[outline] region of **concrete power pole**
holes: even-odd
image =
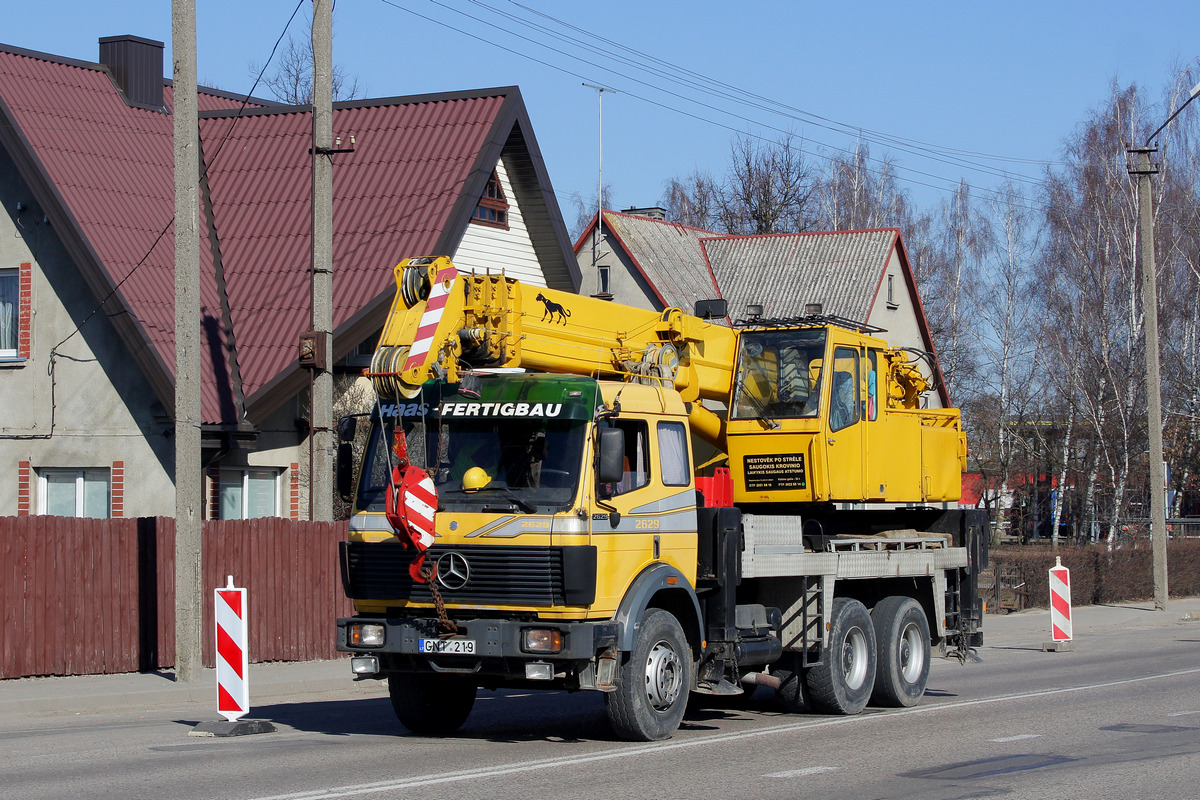
[[[175,194],[174,232],[175,248],[175,460],[176,518],[175,545],[176,575],[176,648],[175,663],[177,680],[190,683],[199,680],[201,671],[202,594],[201,549],[202,478],[201,469],[201,395],[199,213],[198,190],[199,166],[195,10],[195,0],[172,0],[172,37],[174,96],[174,172]]]
[[[317,350],[324,355],[324,363],[314,370],[310,427],[311,446],[310,475],[310,515],[313,520],[332,520],[333,423],[332,338],[332,157],[333,143],[332,120],[332,0],[313,0],[312,44],[313,58],[313,136],[311,326],[317,337],[323,340]]]
[[[1168,599],[1165,495],[1164,454],[1157,311],[1156,270],[1152,193],[1152,176],[1156,171],[1149,156],[1155,149],[1147,147],[1129,151],[1137,157],[1137,166],[1128,168],[1138,179],[1139,226],[1138,231],[1141,256],[1142,294],[1145,340],[1147,413],[1149,449],[1149,480],[1153,585],[1155,610],[1166,611]]]

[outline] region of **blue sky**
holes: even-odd
[[[853,148],[857,129],[870,140],[872,156],[890,155],[918,205],[933,206],[962,177],[983,190],[999,185],[1006,170],[1036,181],[1046,162],[1057,158],[1062,141],[1107,95],[1112,81],[1139,83],[1158,101],[1165,86],[1184,67],[1200,68],[1200,17],[1195,2],[932,2],[661,2],[539,0],[339,0],[335,12],[334,60],[373,97],[520,85],[568,225],[575,219],[574,194],[594,197],[597,171],[597,93],[583,83],[602,84],[617,91],[604,95],[604,178],[617,208],[656,204],[668,179],[700,168],[723,172],[732,139],[740,132],[775,139],[788,129],[801,138],[815,168],[834,148]],[[95,61],[101,36],[132,34],[165,41],[170,74],[170,0],[125,0],[120,3],[47,1],[8,5],[0,37],[3,44]],[[200,82],[233,92],[247,92],[253,84],[252,64],[263,64],[296,7],[296,0],[196,0]],[[307,2],[289,28],[296,37],[308,36]],[[587,49],[590,45],[634,63],[616,64]]]

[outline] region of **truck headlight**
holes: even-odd
[[[385,627],[379,624],[363,623],[353,623],[349,626],[348,639],[348,645],[360,647],[377,647],[383,645],[385,638]]]
[[[524,652],[537,653],[558,653],[562,651],[564,644],[563,632],[556,629],[545,629],[529,628],[522,631],[522,642],[521,647]]]

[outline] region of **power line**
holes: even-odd
[[[503,32],[568,58],[614,74],[693,104],[787,136],[794,136],[793,132],[767,124],[675,92],[664,90],[638,78],[621,73],[512,31],[500,28]],[[464,36],[587,82],[595,82],[596,78],[550,62],[526,52],[509,47],[401,5],[393,0],[381,0],[384,4]],[[905,172],[953,185],[939,185],[915,178],[895,175],[897,179],[913,185],[922,186],[943,192],[956,192],[960,181],[869,156],[864,159],[881,165],[882,169],[862,168],[866,171],[883,179],[889,170]],[[628,89],[620,89],[624,93],[651,105],[745,136],[767,142],[774,142],[768,138],[656,100]],[[1008,172],[1000,172],[991,168],[977,167],[978,170],[1009,179],[1038,184],[1031,179]],[[496,26],[434,0],[430,0],[434,4],[486,25],[495,30]],[[859,159],[860,154],[847,148],[812,140],[825,147]],[[1004,199],[999,191],[977,186],[976,190],[994,198]],[[832,157],[810,149],[808,153],[815,157],[831,161]],[[1017,204],[1031,212],[1037,212],[1034,207]]]
[[[993,160],[1042,166],[1054,165],[1058,162],[988,154],[980,152],[942,146],[918,140],[904,138],[831,119],[769,98],[688,69],[578,27],[562,20],[513,0],[508,0],[511,4],[540,17],[646,60],[713,86],[718,87],[808,118],[835,126],[838,132],[870,134],[867,138],[874,140],[877,136],[881,143],[902,143],[948,154],[977,157]],[[548,31],[544,26],[534,26],[519,17],[490,8],[479,0],[469,0],[474,4],[519,22]],[[610,55],[603,50],[593,50],[606,55]],[[573,43],[583,43],[573,39]]]

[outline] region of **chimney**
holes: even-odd
[[[163,53],[164,43],[130,35],[123,36],[103,37],[99,39],[99,61],[108,67],[111,75],[117,86],[124,94],[128,105],[153,110],[163,110]]]
[[[633,208],[625,209],[622,213],[639,216],[661,221],[665,221],[666,210],[660,207],[648,207],[646,208]]]

